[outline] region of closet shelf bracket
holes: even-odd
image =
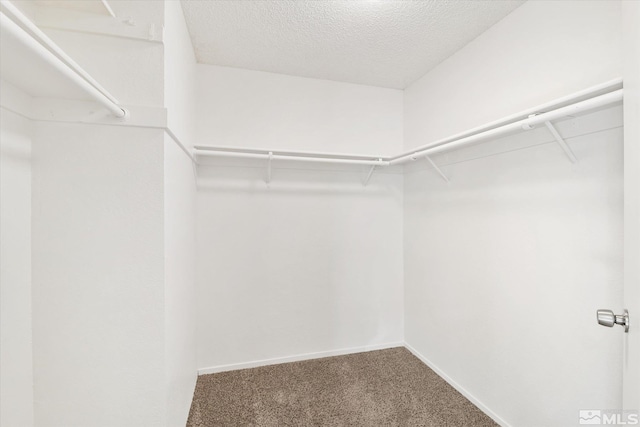
[[[365,188],[367,186],[373,173],[377,166],[378,165],[372,165],[370,168],[368,173],[363,184],[364,184]],[[378,159],[379,162],[382,162],[382,159]]]
[[[428,161],[438,173],[444,180],[444,181],[448,183],[449,181],[448,177],[444,174],[444,173],[435,163],[429,156],[425,156],[425,157]]]
[[[577,163],[577,158],[571,149],[566,142],[562,137],[554,126],[550,121],[545,121],[544,123],[555,139],[558,144],[562,149],[573,164]]]
[[[268,160],[267,175],[266,184],[269,185],[271,181],[272,173],[272,168],[273,152],[269,152],[268,155]]]
[[[101,104],[116,117],[123,120],[128,120],[129,112],[118,104],[120,103],[82,68],[18,8],[10,0],[0,0],[0,26],[7,32],[9,40],[14,40],[35,55],[49,67],[47,71],[54,70],[69,80],[95,101]]]

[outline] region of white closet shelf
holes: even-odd
[[[533,129],[537,126],[543,124],[549,128],[556,139],[560,138],[551,121],[573,116],[621,102],[623,98],[623,89],[616,90],[550,110],[539,108],[525,118],[517,120],[501,119],[502,124],[495,126],[484,126],[485,130],[477,131],[472,130],[425,145],[399,155],[390,160],[390,165],[401,164],[444,151],[448,151],[485,140],[496,138],[514,132]],[[621,79],[608,83],[614,87],[621,86]],[[579,97],[585,97],[581,91]],[[600,92],[600,86],[598,86],[598,92]],[[562,104],[556,101],[556,105]]]
[[[128,113],[124,108],[120,107],[118,101],[20,11],[17,7],[7,0],[0,0],[0,45],[3,55],[0,65],[0,72],[4,80],[31,96],[38,98],[57,98],[74,100],[93,101],[100,103],[116,117],[126,118]]]
[[[275,150],[263,150],[248,148],[219,147],[202,145],[194,147],[195,158],[211,156],[216,157],[250,158],[268,160],[267,184],[270,180],[272,161],[278,160],[351,164],[372,166],[365,181],[365,186],[376,167],[401,165],[424,157],[448,183],[448,178],[431,159],[430,155],[461,148],[465,146],[500,137],[514,132],[530,130],[544,124],[572,163],[578,160],[552,123],[556,120],[577,115],[618,103],[623,100],[622,78],[609,81],[498,120],[390,157],[345,154],[302,152]]]
[[[389,165],[388,158],[380,156],[368,156],[349,154],[328,153],[282,150],[264,150],[245,148],[238,148],[214,146],[195,146],[194,150],[197,155],[206,156],[243,158],[256,159],[310,162],[345,164],[353,164],[383,166]]]
[[[115,17],[116,16],[108,1],[109,0],[81,0],[83,1],[75,0],[36,0],[35,3],[42,6],[73,10],[90,13]]]

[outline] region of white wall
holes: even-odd
[[[571,93],[621,76],[620,1],[542,1],[532,0],[524,4],[435,68],[405,90],[404,115],[405,149],[416,147],[492,121]]]
[[[622,301],[622,128],[617,128],[567,139],[580,161],[574,167],[554,143],[448,165],[443,157],[438,159],[452,181],[447,185],[429,167],[405,173],[405,334],[407,343],[503,421],[514,426],[563,426],[577,424],[579,409],[621,407],[621,334],[597,325],[594,312],[601,307],[619,307]],[[568,136],[589,132],[584,122],[568,122],[558,128]],[[518,144],[531,137],[547,143],[551,140],[542,128],[537,135],[515,136],[497,143]],[[606,118],[609,123],[622,121],[619,107]],[[584,120],[600,121],[606,120],[592,115]]]
[[[194,233],[195,183],[191,161],[180,147],[160,129],[165,123],[157,123],[157,129],[38,123],[34,146],[33,227],[34,283],[33,302],[36,423],[42,425],[162,425],[181,426],[186,422],[197,374],[195,332]],[[47,33],[121,102],[131,106],[167,108],[167,124],[185,145],[193,145],[195,64],[179,1],[159,2],[121,2],[113,5],[118,17],[132,17],[136,26],[164,28],[165,43],[47,29]],[[50,8],[34,8],[36,16],[54,12]],[[56,115],[64,117],[66,111],[55,111]]]
[[[191,148],[194,144],[196,117],[196,61],[180,2],[172,0],[165,0],[164,86],[164,94],[165,106],[168,111],[168,126],[180,139],[185,146]]]
[[[264,169],[224,170],[217,168],[202,169],[200,176],[197,216],[197,258],[199,367],[205,368],[306,354],[399,343],[403,340],[402,304],[402,176],[393,174],[377,175],[366,190],[360,183],[363,173],[278,170],[270,189],[263,182]]]
[[[185,426],[197,378],[196,305],[195,274],[195,177],[191,160],[183,150],[194,146],[195,120],[195,79],[196,63],[180,2],[168,0],[165,4],[164,93],[168,127],[179,138],[182,148],[166,133],[164,137],[164,237],[165,259],[165,358],[167,412],[166,426]]]
[[[164,377],[164,285],[163,158],[162,131],[141,129],[39,122],[35,127],[32,155],[32,202],[33,328],[36,426],[132,426],[165,424],[166,400]]]
[[[621,335],[596,325],[595,309],[621,305],[622,279],[622,137],[620,107],[558,124],[580,161],[573,167],[544,128],[435,157],[452,182],[446,185],[425,163],[413,164],[405,169],[405,337],[410,346],[504,423],[516,426],[561,426],[578,424],[578,409],[621,407]],[[405,148],[417,146],[496,119],[620,75],[620,2],[530,2],[523,5],[405,91]]]
[[[400,151],[402,144],[402,91],[345,83],[207,65],[198,65],[197,140],[199,144],[278,149],[305,150],[373,155],[390,155]]]
[[[31,130],[29,121],[3,108],[0,113],[0,236],[0,313],[0,426],[33,426],[33,379],[32,354],[31,286]]]
[[[375,172],[368,187],[361,185],[367,171],[358,167],[327,168],[316,165],[275,164],[270,188],[265,185],[266,167],[264,162],[215,161],[213,166],[200,165],[197,209],[198,367],[219,369],[227,365],[245,364],[261,360],[386,345],[402,341],[402,177],[395,171]],[[399,151],[402,141],[402,92],[392,90],[219,67],[199,66],[198,143],[321,151],[387,153]]]
[[[195,181],[191,161],[169,136],[165,135],[164,150],[164,224],[165,318],[164,322],[167,388],[167,426],[185,426],[188,415],[197,377],[196,306],[195,277]]]

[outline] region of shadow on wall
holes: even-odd
[[[258,160],[234,159],[200,159],[197,169],[197,186],[199,191],[256,192],[290,193],[303,192],[311,192],[315,194],[340,195],[350,196],[359,195],[370,197],[394,197],[399,203],[402,199],[402,167],[397,167],[374,171],[366,186],[365,182],[369,171],[369,167],[342,165],[321,166],[298,162],[290,162],[272,167],[270,182],[267,185],[268,169],[266,162]]]

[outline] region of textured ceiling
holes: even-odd
[[[379,0],[307,1],[275,0],[258,1],[182,0],[182,5],[198,61],[203,63],[401,89],[412,83],[523,3],[525,0],[440,0],[406,1]]]

